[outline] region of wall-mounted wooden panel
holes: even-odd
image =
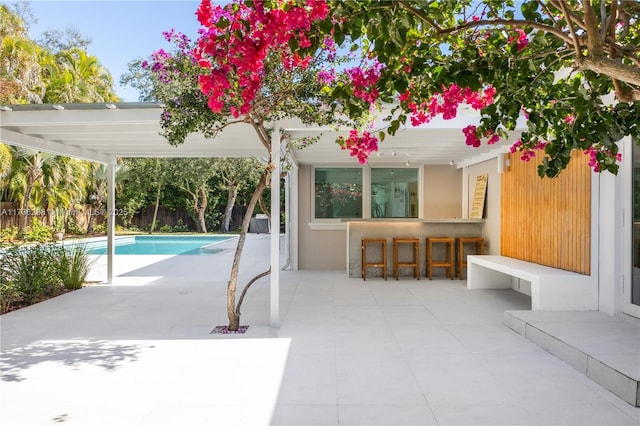
[[[588,164],[588,157],[580,151],[576,150],[568,167],[556,178],[540,178],[537,174],[538,161],[525,162],[520,160],[517,154],[511,155],[510,166],[502,175],[501,218],[501,254],[507,256],[543,265],[584,274],[590,275],[591,241],[591,170]]]

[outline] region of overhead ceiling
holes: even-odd
[[[93,161],[112,162],[115,157],[267,157],[268,153],[249,124],[240,124],[227,127],[213,139],[207,139],[199,134],[190,135],[184,144],[172,147],[160,133],[160,116],[163,110],[160,103],[127,103],[103,104],[67,104],[57,105],[47,104],[0,106],[0,141],[8,144],[26,146]],[[471,111],[462,110],[459,117],[446,121],[437,119],[419,128],[400,129],[394,137],[388,137],[380,144],[379,153],[371,156],[369,162],[375,164],[443,164],[467,165],[493,157],[506,150],[515,140],[515,136],[509,140],[500,142],[495,145],[476,148],[467,146],[461,129],[470,124],[477,123],[479,117]],[[340,163],[358,165],[357,161],[335,143],[336,137],[347,132],[305,126],[295,120],[278,122],[278,126],[294,138],[305,136],[319,136],[319,141],[303,149],[293,152],[293,156],[299,164],[333,164]],[[384,122],[378,122],[374,127],[382,126]]]

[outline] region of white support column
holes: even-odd
[[[284,178],[285,202],[285,221],[284,252],[285,250],[284,259],[284,263],[281,268],[284,270],[290,267],[291,243],[291,237],[290,214],[291,214],[290,201],[291,194],[290,193],[290,173],[288,172]]]
[[[115,247],[114,241],[115,227],[115,160],[113,157],[110,162],[106,165],[107,167],[107,242],[107,283],[113,283],[113,267]]]
[[[271,144],[271,162],[274,168],[271,175],[271,233],[270,262],[271,267],[270,282],[270,325],[274,328],[279,328],[280,324],[279,313],[280,291],[279,287],[280,265],[280,175],[281,168],[280,165],[280,145],[281,131],[277,129],[272,133]]]
[[[298,270],[298,232],[299,210],[299,199],[298,195],[299,187],[299,168],[297,164],[292,166],[292,168],[289,173],[289,177],[290,181],[289,212],[290,217],[288,221],[289,222],[290,242],[289,254],[290,260],[290,269],[296,271]]]

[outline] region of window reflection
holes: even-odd
[[[371,217],[394,218],[418,218],[418,169],[404,168],[371,168]]]
[[[315,219],[362,218],[362,169],[356,168],[315,168]]]

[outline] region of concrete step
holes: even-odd
[[[597,311],[505,311],[503,323],[507,326],[570,365],[633,406],[640,407],[640,319],[621,314],[610,316]]]

